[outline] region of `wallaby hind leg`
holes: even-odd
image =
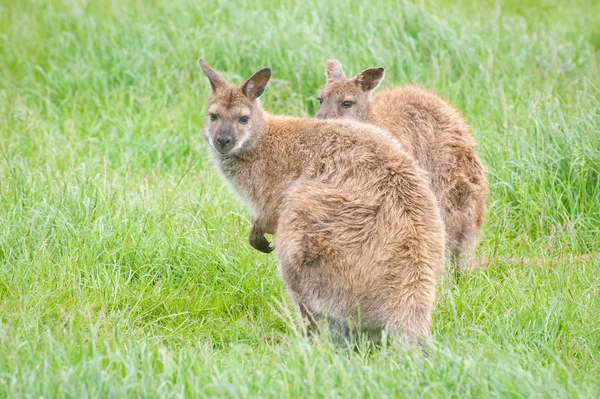
[[[469,217],[469,213],[464,214],[458,210],[454,210],[446,215],[446,244],[448,260],[455,275],[471,271],[470,269],[471,261],[478,239],[478,230],[474,218]]]
[[[303,304],[298,304],[297,306],[299,323],[302,331],[303,335],[307,337],[317,334],[319,331],[319,326],[323,318],[320,314],[316,312],[312,312]]]
[[[481,193],[481,188],[458,176],[454,182],[450,183],[443,196],[440,203],[446,234],[446,247],[453,272],[457,274],[470,271],[471,259],[479,237],[485,216],[485,197]]]
[[[382,328],[366,328],[354,319],[340,319],[329,317],[321,317],[315,324],[319,332],[328,334],[334,344],[340,346],[352,347],[357,348],[363,340],[369,341],[374,344],[378,344],[381,340]]]
[[[351,249],[356,253],[360,252],[365,238],[374,227],[379,209],[379,204],[371,198],[364,198],[351,189],[332,187],[322,182],[300,180],[290,191],[282,207],[287,211],[281,215],[277,229],[275,248],[280,259],[281,275],[287,286],[292,299],[299,304],[299,312],[308,333],[321,328],[321,321],[327,320],[329,332],[335,342],[351,341],[347,321],[352,315],[352,289],[361,284],[362,280],[352,278],[356,269],[355,264],[359,256],[350,257]]]
[[[309,311],[305,305],[298,305],[299,319],[303,334],[303,335],[308,337],[323,333],[327,330],[333,342],[338,345],[345,344],[349,345],[357,341],[352,333],[350,325],[344,321],[326,317],[319,313]]]
[[[427,290],[423,290],[420,294],[415,292],[411,295],[407,295],[405,300],[397,304],[391,311],[392,313],[386,326],[386,330],[391,339],[399,339],[406,344],[413,346],[422,346],[429,342],[431,334],[431,315],[433,307],[433,302],[434,292],[428,294]]]
[[[448,253],[450,257],[450,261],[455,275],[460,275],[460,274],[473,271],[471,262],[477,241],[476,233],[472,229],[466,228],[458,239],[450,243],[450,247]]]
[[[424,349],[428,347],[430,342],[432,313],[440,274],[444,268],[443,251],[439,251],[434,259],[424,257],[422,261],[416,260],[407,268],[402,267],[408,263],[408,259],[397,256],[389,264],[388,272],[384,277],[389,283],[388,288],[380,291],[378,296],[371,298],[377,303],[386,305],[375,309],[370,315],[372,321],[379,321],[391,341],[401,342],[410,347]],[[414,258],[415,254],[411,254],[410,258]],[[438,249],[443,249],[440,245]]]

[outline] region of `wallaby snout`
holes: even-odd
[[[222,134],[216,137],[217,149],[220,153],[225,154],[230,151],[233,147],[235,143],[233,136],[230,134]]]
[[[228,120],[224,120],[226,121],[222,121],[216,133],[215,138],[215,147],[221,154],[225,154],[231,150],[235,146],[236,142],[234,134],[234,130],[232,122]]]
[[[330,117],[327,109],[324,108],[326,107],[320,106],[317,110],[315,117],[318,119],[326,119],[329,117]]]

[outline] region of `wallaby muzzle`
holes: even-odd
[[[234,147],[236,142],[235,137],[233,133],[233,124],[229,121],[222,121],[220,125],[217,130],[214,140],[214,145],[217,150],[222,154],[226,154]]]
[[[326,107],[320,106],[317,110],[315,117],[318,119],[326,119],[328,116],[328,110]]]

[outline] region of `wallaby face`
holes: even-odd
[[[316,118],[328,119],[332,118],[357,120],[362,121],[367,121],[367,108],[372,91],[375,89],[384,77],[384,68],[380,67],[367,69],[356,76],[348,79],[343,72],[342,65],[336,60],[331,59],[327,61],[326,68],[327,83],[319,92],[319,100],[320,104],[316,113]]]
[[[258,98],[265,90],[271,75],[270,69],[266,68],[259,71],[239,86],[228,84],[220,75],[200,59],[199,64],[209,80],[212,88],[212,95],[208,102],[207,113],[203,131],[205,139],[213,150],[222,156],[239,154],[254,148],[261,136],[264,123],[262,110]]]

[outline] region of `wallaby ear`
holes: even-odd
[[[208,78],[212,88],[213,92],[216,92],[217,88],[227,84],[225,80],[215,71],[210,67],[201,59],[198,62],[201,68],[204,72]]]
[[[364,91],[370,91],[376,88],[383,79],[385,68],[381,67],[380,67],[366,69],[357,76],[357,81]]]
[[[266,88],[271,76],[271,68],[264,68],[256,73],[242,84],[241,88],[243,93],[251,100],[254,100],[262,95]]]
[[[328,80],[342,80],[346,78],[343,70],[342,65],[339,61],[331,58],[327,60],[326,67],[326,76]]]

